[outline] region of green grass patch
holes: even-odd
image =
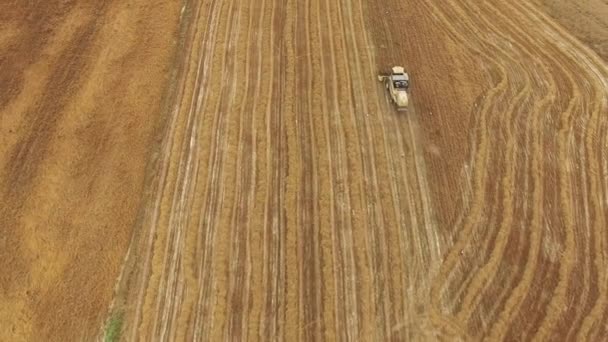
[[[105,333],[104,342],[118,342],[119,340],[123,324],[124,317],[122,312],[114,312],[111,317],[107,324],[105,329]]]

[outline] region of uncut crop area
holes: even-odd
[[[114,290],[114,300],[99,310],[123,313],[121,340],[272,341],[468,341],[479,340],[600,341],[608,339],[608,63],[538,8],[537,1],[403,0],[185,0],[181,9],[172,78],[166,80],[165,108],[152,151],[131,236],[120,255],[121,269],[108,274],[118,281],[102,285]],[[377,76],[402,64],[411,75],[409,111],[396,112]],[[91,336],[77,331],[74,336]]]

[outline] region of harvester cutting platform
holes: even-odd
[[[409,86],[409,75],[406,73],[404,68],[400,66],[393,66],[391,74],[387,75],[379,75],[378,80],[385,83],[385,86],[389,93],[391,97],[392,102],[396,105],[398,111],[407,111],[408,103],[408,93],[407,93]]]

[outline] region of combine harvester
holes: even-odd
[[[378,80],[385,83],[385,86],[391,97],[392,102],[396,105],[398,111],[407,111],[408,105],[408,93],[407,93],[409,86],[409,75],[406,73],[404,68],[400,66],[393,66],[391,74],[387,75],[379,75]]]

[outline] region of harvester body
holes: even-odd
[[[408,106],[408,91],[410,83],[408,74],[403,67],[396,66],[392,68],[391,74],[385,75],[379,75],[378,80],[385,83],[385,86],[391,98],[391,100],[396,106],[398,111],[406,111]]]

